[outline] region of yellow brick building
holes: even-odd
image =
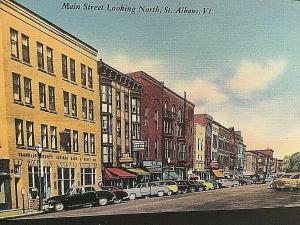
[[[200,124],[196,123],[194,123],[194,166],[194,170],[196,174],[197,175],[201,178],[199,179],[205,179],[205,170],[204,166],[205,156],[205,143],[206,127]]]
[[[97,183],[101,173],[100,135],[99,86],[97,72],[97,50],[53,24],[13,1],[1,0],[0,6],[0,142],[0,209],[11,208],[20,208],[22,204],[22,188],[25,195],[26,208],[28,196],[35,197],[36,191],[39,187],[38,176],[38,159],[36,149],[37,144],[42,144],[43,186],[42,184],[43,197],[64,194],[72,185]]]

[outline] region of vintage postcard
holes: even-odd
[[[13,223],[30,223],[34,222],[61,223],[65,220],[86,224],[193,224],[201,221],[207,224],[253,224],[259,220],[265,224],[287,224],[300,219],[296,216],[300,205],[300,122],[299,67],[300,37],[300,1],[256,1],[138,0],[72,0],[0,0],[0,218]]]

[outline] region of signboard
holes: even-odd
[[[129,155],[131,154],[125,153],[127,154],[121,154],[123,155],[119,158],[119,162],[122,163],[129,163],[133,162],[133,158]]]
[[[150,168],[162,168],[162,162],[160,161],[143,161],[143,167]]]
[[[132,151],[137,151],[146,150],[147,145],[147,141],[132,141]]]

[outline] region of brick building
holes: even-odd
[[[158,81],[154,78],[144,72],[141,71],[128,74],[144,86],[144,90],[141,96],[141,139],[148,141],[148,146],[145,154],[143,155],[144,165],[151,169],[149,165],[155,165],[156,169],[158,170],[161,164],[161,170],[162,178],[177,178],[186,179],[188,175],[188,170],[192,170],[193,160],[193,139],[194,141],[193,128],[194,105],[185,98],[187,97],[182,97],[165,86],[164,83]]]

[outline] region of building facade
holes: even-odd
[[[264,177],[270,177],[273,173],[273,156],[274,150],[268,148],[266,149],[251,150],[249,151],[257,155],[257,164],[256,173]]]
[[[257,172],[257,154],[253,152],[249,151],[245,151],[245,163],[243,175],[248,176],[252,176],[256,174]]]
[[[193,166],[194,172],[199,178],[203,180],[206,179],[205,172],[205,143],[206,131],[206,127],[200,124],[194,123],[194,157]]]
[[[142,166],[142,160],[147,151],[136,151],[133,148],[133,142],[141,139],[141,101],[140,97],[143,87],[142,85],[133,79],[108,65],[102,61],[98,61],[98,70],[100,82],[100,88],[101,92],[100,97],[101,125],[101,136],[102,170],[105,172],[108,168],[118,176],[122,178],[122,174],[116,174],[120,170],[112,169],[116,167],[126,168],[128,169]],[[122,186],[125,187],[133,185],[132,180],[124,178],[124,179],[113,179],[123,183],[121,184],[115,182],[114,185]],[[105,179],[109,180],[107,175]]]
[[[163,83],[158,81],[146,73],[140,71],[128,74],[144,86],[144,92],[141,97],[141,102],[142,140],[146,140],[149,144],[148,153],[144,155],[143,159],[146,163],[149,161],[161,162],[162,168],[162,178],[177,179],[175,178],[186,179],[188,176],[188,171],[192,170],[193,160],[193,150],[194,138],[193,123],[194,105],[185,98],[187,97],[182,97],[166,87]]]
[[[37,190],[41,189],[43,198],[55,195],[64,194],[71,186],[81,184],[96,184],[101,173],[100,168],[101,162],[99,129],[100,125],[98,94],[99,90],[97,75],[97,50],[53,24],[13,1],[2,0],[0,4],[0,104],[1,108],[0,117],[0,163],[7,166],[1,167],[0,184],[0,193],[5,197],[1,199],[0,208],[20,208],[22,204],[22,192],[25,196],[25,202],[28,202],[28,198],[36,198]],[[40,146],[42,150],[42,166],[39,162],[35,146]],[[42,185],[40,188],[38,176],[42,175]],[[43,169],[39,172],[40,166]]]

